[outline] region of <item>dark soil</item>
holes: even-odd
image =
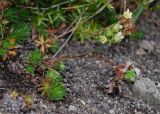
[[[68,92],[68,96],[62,101],[55,102],[47,100],[41,97],[34,88],[35,88],[34,84],[30,84],[29,82],[23,82],[21,78],[16,78],[16,75],[10,73],[6,70],[4,71],[0,71],[0,113],[5,114],[19,114],[23,113],[34,114],[144,114],[159,114],[160,110],[153,107],[149,105],[141,100],[137,100],[133,95],[131,90],[132,84],[124,84],[122,89],[122,93],[118,94],[110,95],[107,94],[104,85],[108,83],[109,77],[113,75],[112,67],[99,59],[87,58],[80,58],[82,59],[66,61],[66,69],[62,73],[63,79],[64,77],[64,82],[67,87]],[[64,50],[62,50],[61,54],[66,55],[71,55],[80,54],[94,49],[101,52],[104,57],[113,61],[117,64],[125,64],[128,60],[133,61],[136,66],[141,70],[143,77],[147,77],[154,81],[157,86],[160,90],[160,11],[156,11],[158,12],[149,13],[149,16],[142,16],[140,20],[137,24],[139,29],[140,28],[146,33],[145,38],[155,49],[151,51],[144,50],[145,54],[137,54],[137,52],[140,48],[139,44],[143,41],[141,40],[126,39],[118,45],[108,46],[102,45],[95,43],[88,42],[81,44],[77,42],[73,43],[72,41],[67,44]],[[34,98],[34,103],[32,108],[25,108],[21,105],[18,104],[22,103],[22,96],[19,96],[19,100],[12,100],[8,94],[10,91],[15,89],[24,93],[22,94],[32,94]]]

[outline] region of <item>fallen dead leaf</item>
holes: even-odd
[[[42,36],[40,36],[39,39],[34,40],[35,44],[40,50],[43,54],[44,53],[48,51],[48,48],[50,48],[53,42],[53,40],[49,39],[44,39],[44,37]]]

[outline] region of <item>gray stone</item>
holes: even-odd
[[[0,81],[0,86],[4,85],[3,84],[3,81],[1,79]]]
[[[76,107],[72,105],[69,106],[69,111],[76,111]]]
[[[147,54],[145,50],[141,48],[137,50],[136,53],[136,54],[140,56],[145,55]]]
[[[157,43],[156,48],[159,49],[160,49],[160,43]]]
[[[141,77],[140,79],[135,81],[133,88],[133,92],[134,96],[143,100],[151,105],[154,105],[156,107],[160,107],[160,93],[156,87],[154,83],[155,82],[152,82],[149,78],[145,78]]]
[[[109,113],[111,114],[115,114],[115,111],[111,109],[110,111],[109,109]]]
[[[139,112],[135,112],[135,114],[143,114],[145,113]]]
[[[148,41],[146,40],[144,40],[139,43],[140,48],[141,48],[150,52],[154,50],[154,48],[152,44]]]

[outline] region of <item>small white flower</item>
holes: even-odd
[[[122,32],[118,32],[117,35],[119,38],[119,39],[123,39],[124,37],[123,33]]]
[[[123,33],[122,32],[118,32],[118,33],[114,35],[114,41],[116,42],[120,42],[124,37]]]
[[[119,23],[118,23],[116,24],[115,24],[113,28],[114,28],[115,31],[118,31],[124,27]]]
[[[128,8],[127,11],[123,12],[123,16],[128,19],[132,18],[132,12],[128,11],[130,10]]]
[[[104,44],[107,42],[107,38],[104,36],[99,36],[100,40],[101,43]]]

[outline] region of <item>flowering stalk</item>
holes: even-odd
[[[107,27],[107,29],[102,32],[101,35],[98,36],[99,41],[103,44],[108,43],[108,44],[117,43],[121,42],[124,38],[126,36],[130,34],[135,31],[135,25],[132,19],[132,12],[128,11],[130,10],[128,8],[127,11],[124,12],[123,15],[119,16],[119,21],[117,23],[110,25],[112,26]]]

